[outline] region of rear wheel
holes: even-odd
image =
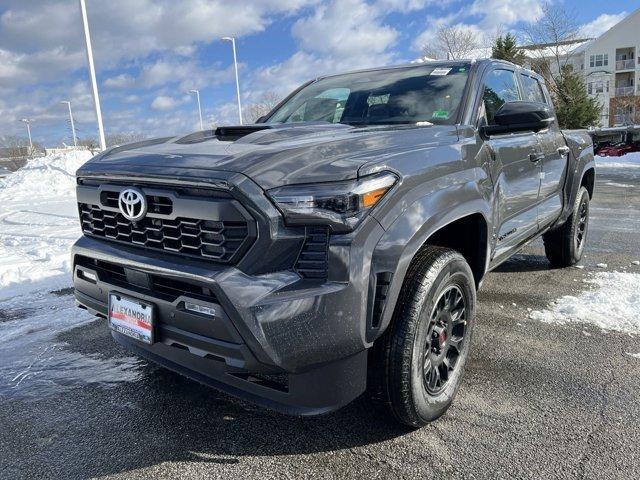
[[[590,198],[586,187],[581,187],[578,192],[572,214],[563,225],[558,228],[543,235],[543,240],[547,257],[552,266],[557,267],[566,267],[574,265],[578,263],[582,257],[584,251],[588,230]]]
[[[383,398],[397,419],[404,424],[419,427],[438,418],[447,410],[458,390],[468,356],[475,316],[475,285],[470,267],[460,254],[450,249],[428,246],[419,252],[409,268],[391,325],[376,347],[380,349],[379,368],[375,371]]]

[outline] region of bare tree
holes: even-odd
[[[631,95],[625,96],[617,96],[611,99],[609,115],[614,118],[609,120],[612,125],[618,124],[629,125],[634,125],[640,123],[640,100],[637,96]]]
[[[19,136],[9,135],[0,136],[0,147],[3,151],[3,156],[10,157],[20,157],[29,155],[30,146],[28,138]],[[34,151],[38,151],[42,148],[39,143],[33,140]]]
[[[97,138],[96,137],[88,136],[90,137],[78,138],[77,141],[77,145],[85,147],[91,151],[93,151],[98,150],[100,146]]]
[[[435,34],[435,38],[432,44],[423,46],[423,53],[425,57],[437,59],[444,59],[455,60],[469,57],[474,50],[480,48],[481,42],[476,34],[472,31],[460,26],[444,26],[437,29]]]
[[[247,105],[245,109],[245,116],[250,123],[253,123],[261,117],[268,113],[280,102],[281,98],[274,91],[266,91],[261,97],[258,102]]]
[[[105,138],[105,142],[108,147],[113,146],[117,146],[135,142],[143,140],[147,138],[145,134],[133,132],[121,132],[123,133],[108,134]]]
[[[579,27],[575,20],[577,16],[574,12],[569,10],[561,4],[553,3],[546,1],[542,6],[542,16],[537,21],[527,25],[523,30],[523,36],[526,42],[530,44],[526,49],[528,54],[531,58],[531,67],[545,77],[552,91],[556,89],[557,80],[561,79],[571,59],[571,53],[578,39]]]

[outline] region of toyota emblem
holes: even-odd
[[[119,193],[118,204],[120,211],[125,218],[131,221],[136,221],[142,219],[147,212],[147,205],[145,197],[142,191],[132,188],[126,188]]]

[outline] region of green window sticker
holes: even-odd
[[[449,112],[444,110],[437,110],[433,112],[432,117],[434,119],[443,119],[445,120],[449,118]]]

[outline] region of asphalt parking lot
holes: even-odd
[[[349,478],[640,478],[640,361],[626,352],[640,352],[640,339],[626,334],[606,333],[591,325],[552,325],[529,319],[529,309],[542,310],[559,297],[589,288],[582,280],[607,264],[606,270],[640,272],[631,262],[640,258],[640,171],[609,170],[599,173],[596,199],[593,204],[590,236],[583,269],[550,270],[538,241],[487,277],[481,290],[475,339],[462,388],[451,410],[437,422],[415,431],[398,426],[365,397],[333,414],[314,418],[290,418],[240,402],[163,369],[136,360],[113,343],[102,319],[59,334],[50,350],[34,341],[24,348],[74,359],[73,369],[65,369],[65,363],[51,364],[34,388],[28,379],[18,385],[0,385],[0,478],[24,478]],[[0,322],[17,319],[22,311],[0,312]],[[69,290],[56,293],[62,303],[73,302]],[[6,368],[20,352],[2,358]]]

